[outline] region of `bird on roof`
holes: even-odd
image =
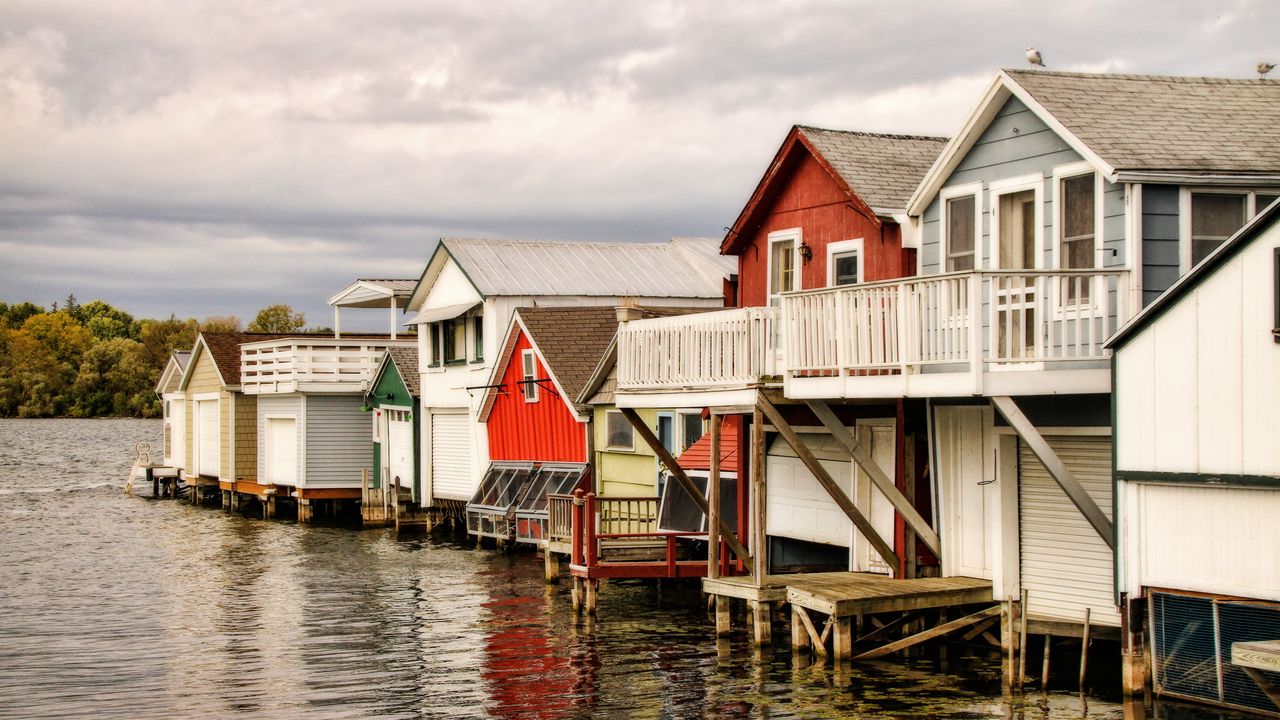
[[[1026,48],[1026,60],[1033,66],[1045,67],[1043,62],[1041,53],[1035,48],[1030,46]]]
[[[1262,78],[1273,69],[1276,65],[1263,61],[1265,62],[1259,62],[1256,66],[1256,70],[1258,73],[1260,78]]]

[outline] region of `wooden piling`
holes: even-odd
[[[715,598],[715,618],[716,636],[721,637],[728,636],[731,632],[731,600],[728,596],[718,595]]]
[[[1021,593],[1021,599],[1019,617],[1020,628],[1019,628],[1018,651],[1018,656],[1019,660],[1018,665],[1017,685],[1020,690],[1025,683],[1026,669],[1026,654],[1028,591],[1024,588]]]
[[[1049,682],[1050,670],[1050,659],[1052,636],[1047,634],[1044,637],[1044,642],[1042,663],[1041,676],[1041,685],[1042,693],[1047,695]]]
[[[1087,661],[1090,642],[1090,615],[1091,609],[1086,606],[1082,635],[1082,645],[1079,676],[1079,689],[1082,694],[1085,689],[1085,683],[1087,668]]]
[[[585,590],[586,594],[585,603],[585,611],[587,615],[596,615],[600,581],[597,579],[588,579],[585,584]]]
[[[559,555],[550,551],[549,549],[544,549],[544,580],[546,584],[557,584],[559,581],[560,566],[559,559]]]
[[[749,603],[753,622],[752,631],[754,645],[760,646],[772,644],[772,604],[767,601],[756,600]]]

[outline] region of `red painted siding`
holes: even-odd
[[[586,424],[578,421],[550,382],[540,383],[537,402],[526,402],[522,391],[521,353],[532,346],[528,338],[520,332],[503,376],[499,381],[507,393],[498,395],[487,422],[491,460],[561,462],[587,462],[586,437]],[[547,368],[538,360],[537,368],[538,378],[551,378]]]
[[[827,247],[830,243],[859,238],[863,239],[864,278],[866,282],[899,278],[915,273],[915,251],[901,249],[900,232],[897,223],[885,223],[882,231],[879,225],[851,207],[848,196],[820,163],[802,147],[797,146],[773,183],[777,193],[764,210],[762,223],[747,230],[748,238],[739,255],[739,298],[743,306],[762,306],[767,304],[768,233],[800,227],[802,240],[813,250],[810,260],[801,259],[800,289],[827,287]]]

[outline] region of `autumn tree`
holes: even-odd
[[[247,332],[270,333],[296,333],[301,331],[306,325],[304,313],[294,311],[292,307],[286,304],[275,304],[261,309],[247,328]]]
[[[199,323],[199,330],[202,332],[221,333],[234,332],[240,332],[242,328],[241,320],[235,316],[209,316],[203,322]]]

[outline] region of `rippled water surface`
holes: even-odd
[[[441,538],[396,539],[390,531],[311,527],[251,519],[123,493],[134,441],[160,439],[159,421],[105,420],[0,421],[0,716],[159,718],[676,717],[765,718],[818,717],[1080,717],[1084,707],[1075,695],[1052,695],[1047,714],[1035,706],[1001,703],[995,656],[953,653],[949,663],[934,659],[864,664],[847,673],[794,664],[786,647],[755,655],[742,637],[716,643],[695,590],[658,592],[653,586],[612,584],[601,593],[599,620],[589,625],[574,619],[565,585],[548,588],[541,581],[541,563],[528,552],[505,555]],[[1090,699],[1088,717],[1121,717],[1120,706]]]

